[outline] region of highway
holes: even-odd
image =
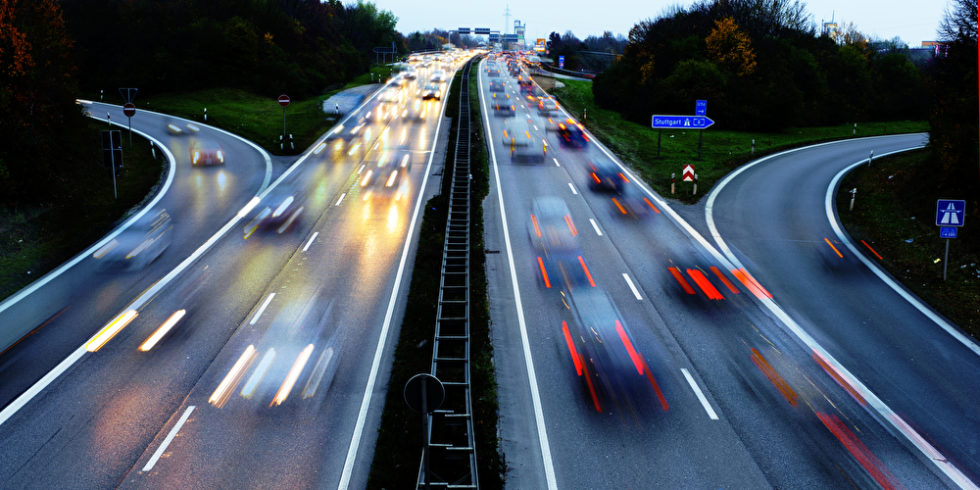
[[[76,296],[70,308],[40,331],[50,333],[43,343],[30,337],[2,360],[10,373],[40,357],[48,363],[18,389],[9,389],[0,421],[0,480],[6,488],[179,487],[363,487],[366,483],[388,370],[412,257],[421,203],[437,188],[431,178],[444,100],[421,100],[419,91],[438,67],[436,62],[418,71],[418,79],[384,88],[317,142],[257,198],[249,200],[263,185],[264,171],[242,169],[255,186],[237,195],[228,190],[176,195],[167,205],[175,227],[173,244],[139,276],[143,282],[118,284],[93,282],[88,257],[70,270],[79,284],[90,280],[90,296]],[[224,167],[196,168],[174,180],[190,184],[216,179],[227,184],[240,153],[232,153],[230,139],[219,139],[227,153]],[[179,248],[178,224],[201,218],[202,235]],[[47,372],[46,387],[27,399],[10,401]],[[177,169],[188,165],[189,151],[177,145]],[[220,191],[231,195],[227,209],[219,207],[212,196]],[[75,310],[89,315],[70,324],[60,319]],[[459,63],[446,63],[442,79],[449,80]],[[65,349],[42,354],[51,342]]]
[[[493,141],[491,194],[486,205],[487,249],[501,251],[487,256],[501,414],[501,437],[509,465],[507,481],[516,488],[678,487],[783,487],[900,486],[929,489],[951,484],[950,477],[857,396],[839,371],[836,358],[800,339],[772,307],[788,295],[752,262],[736,266],[675,210],[643,185],[594,139],[574,145],[563,142],[552,121],[523,96],[518,80],[499,61],[484,63],[479,83],[488,141]],[[548,143],[544,158],[502,137],[519,125],[533,140]],[[568,211],[546,213],[545,203],[557,198]],[[776,268],[784,277],[798,277],[792,264],[782,263]],[[516,115],[496,106],[501,98],[515,101]],[[549,115],[553,121],[564,121],[569,115],[560,110]],[[761,229],[733,235],[752,241]],[[747,214],[744,207],[731,206],[726,212]],[[796,292],[798,301],[807,302],[806,290]],[[546,226],[544,214],[560,216]],[[830,158],[813,148],[813,159]],[[813,211],[823,212],[822,200]]]

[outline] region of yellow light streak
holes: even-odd
[[[150,337],[149,336],[139,348],[139,351],[148,352],[187,314],[185,309],[176,310]]]
[[[257,354],[257,352],[253,345],[249,345],[223,379],[209,399],[209,403],[219,408],[223,407],[227,401],[232,388],[239,383],[245,372],[254,360]]]
[[[86,350],[90,352],[96,352],[138,316],[138,312],[131,309],[124,312],[116,317],[106,325],[94,336],[85,344]]]
[[[287,398],[293,386],[294,386],[310,357],[314,348],[313,344],[308,344],[303,350],[294,362],[275,397],[274,397],[269,407],[281,405]]]

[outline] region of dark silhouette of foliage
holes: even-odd
[[[695,99],[709,99],[709,116],[725,129],[770,130],[791,126],[821,125],[868,120],[924,119],[928,100],[922,69],[909,62],[904,45],[879,43],[872,47],[863,36],[853,36],[853,42],[838,42],[815,33],[810,17],[799,0],[704,0],[686,9],[676,6],[660,18],[641,21],[632,28],[622,57],[609,69],[598,75],[592,87],[596,100],[601,106],[621,112],[627,118],[644,124],[652,114],[692,113]]]

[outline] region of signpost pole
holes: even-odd
[[[949,249],[950,239],[947,238],[946,241],[945,251],[945,255],[943,261],[944,266],[943,267],[943,281],[946,282],[947,273],[947,269]]]
[[[661,156],[661,145],[662,129],[658,129],[658,145],[657,158],[659,159]]]
[[[283,119],[283,130],[282,134],[285,139],[286,131],[286,115],[285,113],[286,109],[284,105],[282,109]]]
[[[128,121],[129,141],[131,147],[132,145],[132,116],[128,116]]]
[[[702,150],[702,144],[703,130],[699,130],[698,152],[698,158],[697,156],[698,161],[701,161],[702,157],[701,158]]]

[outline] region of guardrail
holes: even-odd
[[[426,488],[424,469],[427,462],[430,475],[428,485],[434,488],[478,488],[477,464],[473,424],[470,373],[469,283],[470,247],[470,135],[469,75],[472,59],[461,71],[460,97],[453,171],[449,197],[449,209],[446,228],[431,368],[430,373],[441,381],[445,389],[445,398],[442,406],[430,414],[426,442],[428,447],[429,461],[421,461],[417,487]]]

